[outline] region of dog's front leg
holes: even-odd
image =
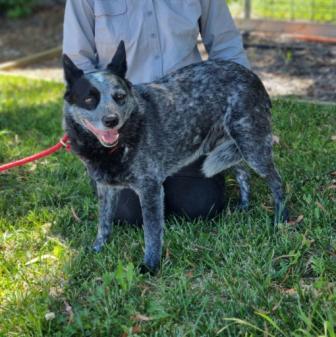
[[[153,273],[159,268],[162,249],[164,220],[164,196],[162,184],[155,181],[148,181],[147,179],[138,191],[142,210],[144,229],[145,248],[144,265],[142,265],[141,272],[145,272],[149,271]]]
[[[105,184],[97,183],[97,193],[99,201],[99,214],[98,231],[96,239],[93,245],[93,249],[95,252],[99,252],[108,239],[109,235],[111,231],[113,219],[117,205],[119,192],[117,188],[114,188]]]

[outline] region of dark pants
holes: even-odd
[[[226,204],[225,191],[225,184],[223,175],[218,175],[211,178],[205,178],[200,171],[203,158],[186,167],[173,176],[167,178],[164,183],[165,201],[165,215],[182,215],[186,216],[190,219],[194,219],[199,217],[204,218],[212,218],[223,210]],[[131,224],[142,224],[142,218],[141,209],[138,197],[131,189],[125,189],[120,192],[119,203],[116,214],[116,221],[125,222]]]

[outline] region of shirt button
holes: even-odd
[[[154,34],[153,32],[150,36],[152,37],[150,38],[155,38],[156,36],[155,32]]]
[[[148,11],[147,14],[149,16],[150,16],[154,13],[152,11]]]
[[[160,59],[160,55],[155,55],[155,60],[156,60]]]

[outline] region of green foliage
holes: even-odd
[[[18,18],[27,15],[31,13],[34,6],[37,2],[37,0],[0,0],[0,12],[5,12],[8,17],[13,18]]]
[[[308,21],[326,23],[336,23],[336,2],[333,0],[283,0],[279,1],[271,0],[251,0],[251,6],[252,18],[259,19],[284,20],[289,21],[293,20],[300,21]],[[243,16],[244,10],[244,0],[231,0],[229,3],[231,11],[234,16]]]
[[[176,336],[197,337],[201,336],[256,337],[335,337],[336,309],[336,291],[335,164],[336,142],[332,140],[335,133],[336,107],[298,103],[294,101],[275,100],[273,110],[274,132],[281,140],[275,147],[275,159],[285,182],[291,216],[296,221],[273,227],[270,194],[261,178],[254,176],[252,180],[252,204],[248,212],[238,212],[231,209],[213,221],[199,221],[189,222],[181,218],[168,218],[165,234],[164,259],[158,276],[140,275],[135,266],[141,263],[144,243],[142,230],[125,226],[115,226],[110,241],[99,255],[92,253],[89,248],[96,235],[97,205],[82,164],[78,159],[64,151],[42,160],[0,175],[0,336],[23,337],[29,336],[60,337],[85,336],[150,336],[157,337]],[[0,76],[0,163],[32,154],[56,143],[61,136],[62,84]],[[239,193],[232,176],[227,174],[228,194],[234,199]]]
[[[336,8],[334,0],[314,0],[310,1],[304,0],[285,0],[281,1],[267,0],[252,0],[252,11],[254,16],[279,20],[298,20],[322,22],[336,22]]]

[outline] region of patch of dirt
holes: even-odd
[[[272,96],[293,96],[316,100],[325,101],[336,102],[336,44],[317,43],[297,41],[292,39],[288,36],[270,35],[257,33],[245,35],[244,38],[245,46],[254,71],[259,74]]]
[[[336,44],[326,44],[297,41],[285,36],[252,33],[244,35],[244,43],[254,71],[260,76],[271,96],[292,96],[305,99],[332,102],[336,102]],[[62,5],[56,5],[52,7],[43,8],[30,17],[14,21],[1,18],[0,35],[0,62],[8,61],[56,47],[62,44],[62,35],[64,10]],[[5,72],[39,78],[62,81],[63,77],[59,57],[24,68]]]
[[[62,44],[63,17],[64,15],[64,6],[60,5],[42,7],[33,15],[25,18],[13,20],[2,17],[0,17],[1,22],[0,27],[0,62],[12,61],[12,60],[59,46]]]

